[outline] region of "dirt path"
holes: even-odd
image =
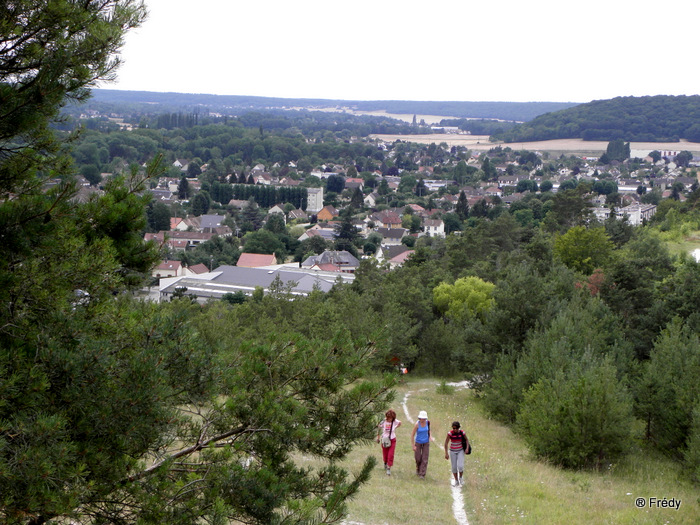
[[[453,514],[458,525],[469,525],[466,513],[465,508],[462,490],[462,486],[458,485],[452,485],[453,477],[451,470],[450,469],[449,476],[453,501],[452,508]],[[415,420],[411,416],[408,410],[407,401],[411,394],[410,390],[405,395],[402,402],[402,407],[404,411],[406,418],[411,424],[415,424]],[[451,386],[466,388],[467,384],[465,383],[451,383]],[[444,451],[444,448],[440,448]]]

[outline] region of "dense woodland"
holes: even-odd
[[[368,478],[375,462],[371,457],[356,474],[338,465],[353,447],[372,438],[377,417],[391,401],[399,364],[438,378],[470,379],[492,414],[522,434],[536,455],[565,468],[602,468],[626,452],[633,440],[659,449],[683,464],[689,477],[700,483],[700,265],[687,254],[671,254],[667,245],[700,228],[699,192],[661,201],[653,222],[636,228],[614,217],[600,224],[587,213],[591,185],[575,184],[531,195],[515,208],[484,205],[450,211],[458,222],[447,238],[420,237],[407,264],[391,272],[364,259],[353,283],[293,300],[283,287],[239,301],[217,301],[202,306],[185,297],[166,303],[149,303],[136,297],[159,256],[156,245],[142,241],[154,208],[148,190],[160,175],[168,174],[171,159],[194,156],[210,165],[200,180],[209,197],[256,161],[308,163],[297,171],[303,174],[326,162],[351,163],[358,174],[411,168],[413,146],[399,144],[391,157],[367,143],[346,141],[337,129],[274,126],[278,115],[158,128],[156,115],[137,130],[86,129],[80,137],[52,126],[66,100],[82,100],[95,80],[109,75],[125,29],[140,25],[145,13],[139,3],[52,0],[53,10],[37,9],[33,2],[16,2],[0,32],[14,47],[12,59],[0,62],[0,298],[0,521],[15,524],[56,523],[68,519],[91,523],[334,523],[345,517],[345,503]],[[418,153],[445,160],[444,175],[464,182],[492,176],[491,162],[469,169],[458,151],[432,144]],[[86,165],[113,175],[97,182],[104,190],[79,200],[76,174],[89,174]],[[408,179],[393,198],[399,206],[416,197],[428,206],[429,196],[415,195],[416,179]],[[490,156],[513,155],[537,169],[536,157],[497,148]],[[294,460],[307,454],[323,465],[312,470]],[[290,233],[283,227],[266,231],[280,240]]]
[[[660,95],[640,97],[619,97],[608,100],[598,100],[538,116],[530,121],[494,135],[497,139],[509,142],[546,140],[568,138],[580,138],[586,140],[608,141],[617,140],[645,142],[671,142],[683,139],[693,142],[700,142],[700,96],[673,96]]]

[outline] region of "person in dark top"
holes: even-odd
[[[450,459],[452,471],[454,478],[454,486],[463,486],[463,475],[465,452],[464,442],[466,442],[466,436],[460,428],[461,424],[457,421],[452,422],[452,430],[447,435],[444,446],[445,450],[445,459]]]

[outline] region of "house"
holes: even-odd
[[[359,188],[361,192],[362,191],[364,187],[364,180],[361,178],[347,178],[345,181],[345,188],[348,189],[355,190],[353,189]]]
[[[404,245],[390,245],[382,244],[378,249],[375,256],[378,262],[388,262],[404,253],[410,251],[414,251],[408,247]]]
[[[491,196],[495,196],[502,197],[503,193],[503,191],[497,186],[490,186],[486,188],[485,187],[484,192],[485,194]]]
[[[216,229],[222,226],[223,221],[225,217],[220,215],[214,215],[206,214],[199,217],[200,223],[198,229],[203,232],[211,233]]]
[[[170,220],[170,230],[185,231],[187,230],[187,225],[182,218],[176,217],[172,217]]]
[[[270,174],[268,173],[251,174],[256,184],[267,185],[271,185],[272,183],[272,178]]]
[[[193,247],[198,245],[211,239],[216,234],[212,233],[197,232],[185,231],[172,231],[167,233],[167,234],[170,239],[182,241],[186,242],[186,247]]]
[[[364,197],[364,203],[366,207],[372,208],[376,207],[376,206],[379,201],[381,197],[377,192],[372,192]]]
[[[275,254],[265,254],[247,253],[243,252],[240,256],[235,266],[242,267],[256,268],[269,266],[277,264],[277,259]]]
[[[617,188],[618,193],[636,193],[639,186],[643,185],[640,181],[633,179],[619,179],[617,182]]]
[[[249,202],[246,200],[231,199],[228,203],[228,206],[242,211],[247,204]]]
[[[188,161],[184,159],[176,159],[172,164],[174,167],[179,168],[182,172],[187,171],[187,166],[188,168],[189,161]]]
[[[168,277],[179,277],[186,274],[182,265],[181,261],[165,260],[158,264],[152,271],[152,276],[157,278]]]
[[[305,231],[297,240],[302,241],[310,238],[316,236],[320,237],[327,241],[335,241],[335,228],[324,228],[317,224],[316,224]]]
[[[402,220],[400,216],[396,213],[391,211],[385,210],[385,211],[374,213],[367,217],[366,222],[374,222],[376,228],[399,228],[402,224]]]
[[[201,227],[201,216],[194,216],[192,217],[186,217],[183,221],[185,228],[183,231],[189,230],[200,231]]]
[[[386,245],[396,245],[401,244],[403,237],[408,234],[408,230],[404,228],[381,228],[381,227],[374,230],[381,235],[382,235],[383,239],[382,243]]]
[[[300,185],[300,181],[294,179],[290,177],[281,177],[279,181],[279,185],[282,186],[291,187],[295,187]]]
[[[309,219],[308,214],[302,210],[300,209],[296,209],[289,212],[289,220],[291,220],[308,221]]]
[[[207,233],[180,231],[170,231],[168,232],[163,231],[156,233],[146,233],[144,236],[144,242],[153,241],[161,247],[165,245],[171,250],[180,251],[184,251],[189,247],[195,246],[212,238],[215,234]]]
[[[392,269],[402,266],[415,251],[415,250],[410,249],[400,253],[388,260],[389,267]]]
[[[340,214],[334,206],[328,205],[322,208],[317,214],[317,219],[320,221],[331,221]]]
[[[445,233],[444,222],[439,219],[425,219],[423,222],[424,233],[432,237],[445,237]]]
[[[175,200],[175,195],[168,189],[162,189],[156,188],[151,190],[152,198],[157,201],[164,202],[164,201],[169,203]]]
[[[193,265],[185,268],[185,275],[199,275],[204,274],[209,272],[210,270],[204,263],[198,263],[200,264]]]
[[[276,213],[284,215],[285,213],[283,207],[283,205],[277,204],[273,205],[268,211],[268,214],[271,214]]]
[[[301,268],[316,269],[326,271],[335,272],[354,273],[359,266],[359,260],[345,250],[337,251],[333,251],[325,250],[322,254],[309,257],[301,263]]]
[[[158,187],[168,189],[173,193],[177,193],[179,188],[180,179],[172,177],[161,177],[159,181]]]
[[[591,210],[596,219],[602,222],[606,221],[610,217],[611,209],[605,206],[593,206]]]

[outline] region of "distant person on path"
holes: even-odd
[[[414,456],[416,463],[416,472],[420,479],[424,479],[426,474],[429,457],[429,447],[430,441],[435,441],[431,434],[427,411],[419,411],[418,420],[414,426],[412,433]]]
[[[395,411],[390,409],[385,414],[385,420],[379,423],[378,428],[377,443],[382,443],[382,452],[385,470],[387,475],[391,475],[391,467],[393,466],[396,444],[396,437],[395,430],[401,426],[401,421],[397,420]]]
[[[465,434],[460,428],[460,424],[457,420],[452,423],[452,430],[447,435],[444,446],[445,450],[445,459],[451,459],[451,464],[452,472],[455,480],[454,485],[463,486],[463,474],[465,454],[465,448],[464,443],[468,442]]]

